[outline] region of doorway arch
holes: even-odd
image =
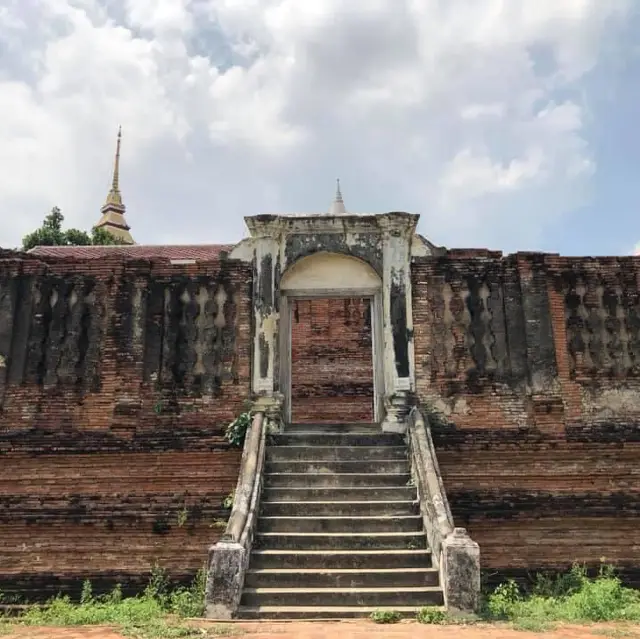
[[[280,279],[280,386],[284,399],[285,420],[292,421],[292,361],[293,311],[302,304],[318,304],[320,300],[366,300],[370,313],[372,382],[373,386],[373,421],[378,422],[382,420],[384,408],[384,389],[382,327],[382,279],[370,265],[361,259],[339,253],[320,251],[300,259],[287,268]]]

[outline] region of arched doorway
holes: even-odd
[[[372,267],[360,259],[337,253],[319,252],[299,260],[286,270],[281,279],[280,381],[284,399],[286,420],[292,422],[374,422],[381,420],[383,408],[383,377],[381,331],[381,278]]]

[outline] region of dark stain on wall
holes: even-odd
[[[382,249],[379,235],[370,233],[355,233],[353,241],[347,244],[346,234],[338,233],[317,233],[315,234],[302,234],[288,235],[286,240],[285,253],[288,267],[292,265],[300,259],[318,252],[320,246],[322,251],[343,254],[361,259],[368,264],[382,277],[383,269],[383,260]]]
[[[404,282],[402,277],[394,277],[392,273],[390,292],[390,311],[392,323],[392,329],[395,363],[397,374],[400,378],[405,378],[409,376],[409,339],[407,318],[406,297]]]

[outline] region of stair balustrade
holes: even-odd
[[[408,418],[408,437],[411,456],[412,473],[417,487],[420,508],[433,557],[434,565],[440,570],[440,580],[444,593],[445,606],[451,615],[475,613],[479,607],[480,585],[480,552],[478,544],[471,539],[465,528],[455,527],[442,479],[432,438],[430,426],[418,409],[413,408]]]
[[[239,605],[252,545],[262,486],[267,420],[263,412],[258,412],[254,416],[245,438],[238,481],[234,495],[233,505],[226,529],[219,542],[210,548],[205,600],[206,616],[210,618],[229,619],[235,615]]]

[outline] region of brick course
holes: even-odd
[[[87,261],[0,252],[0,536],[3,542],[0,591],[42,596],[63,589],[77,590],[88,576],[101,588],[120,582],[132,588],[144,581],[156,561],[179,580],[191,579],[222,530],[213,523],[227,517],[222,503],[236,483],[240,451],[229,448],[223,436],[225,425],[242,410],[250,394],[252,266],[220,257],[191,265],[171,265],[168,260],[133,259],[120,254]],[[415,258],[412,269],[413,319],[417,396],[431,420],[442,473],[457,525],[465,525],[481,546],[483,566],[494,576],[568,567],[575,560],[597,565],[602,558],[617,565],[631,582],[640,583],[637,518],[640,510],[640,484],[637,469],[640,458],[640,260],[633,258],[575,258],[523,253],[505,257],[495,252],[466,249],[431,258]],[[370,316],[366,300],[295,301],[292,328],[294,421],[372,421],[373,395]]]
[[[371,312],[370,300],[361,298],[348,299],[329,298],[319,299],[294,300],[292,304],[291,372],[292,422],[327,422],[373,422],[373,369]]]
[[[504,257],[497,253],[460,251],[438,258],[417,258],[412,269],[417,386],[418,396],[431,420],[441,471],[457,525],[466,526],[481,546],[482,565],[496,579],[509,573],[518,577],[539,569],[564,569],[576,560],[595,567],[603,559],[617,566],[630,581],[640,584],[640,535],[636,523],[640,508],[640,483],[636,469],[640,460],[640,386],[640,302],[638,286],[640,260],[632,258],[562,258],[556,255],[520,254]]]
[[[240,412],[250,395],[251,268],[245,264],[218,259],[191,265],[173,266],[167,261],[130,261],[117,256],[88,262],[49,259],[46,263],[32,256],[4,253],[0,262],[0,409],[0,537],[3,541],[3,560],[0,564],[0,591],[38,597],[66,588],[76,591],[85,577],[105,588],[119,582],[131,587],[145,581],[154,562],[168,569],[173,579],[189,580],[202,565],[208,548],[222,532],[214,522],[227,516],[222,502],[236,485],[240,451],[230,448],[223,436],[226,424]]]

